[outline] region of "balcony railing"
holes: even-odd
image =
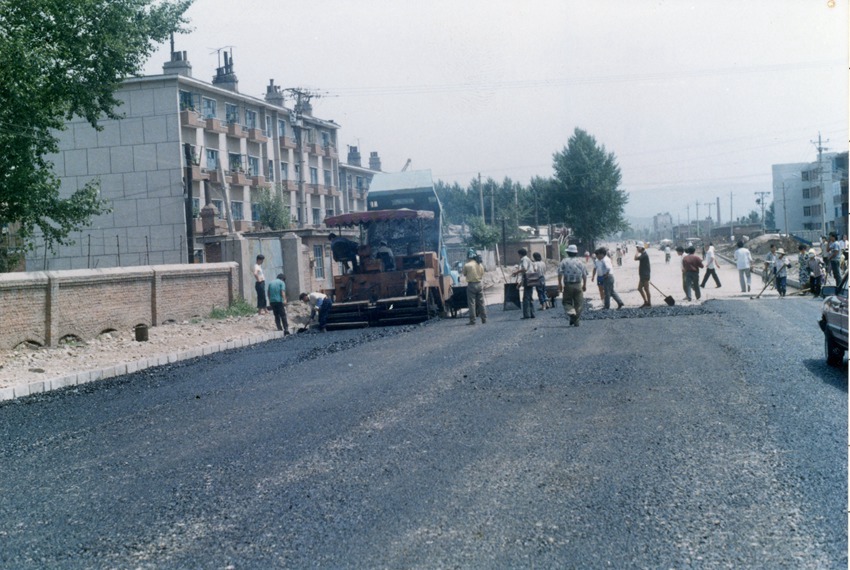
[[[282,136],[279,140],[280,140],[280,144],[281,148],[288,149],[296,149],[296,143],[295,139],[286,136]]]
[[[264,143],[268,141],[268,137],[264,133],[262,129],[254,128],[248,128],[248,139],[260,143]]]
[[[270,188],[273,184],[269,181],[267,181],[265,177],[261,175],[256,176],[251,176],[251,185],[254,187],[266,188]]]
[[[229,171],[230,179],[230,183],[233,185],[243,185],[241,186],[249,185],[250,181],[248,176],[244,172],[238,171]]]
[[[227,135],[240,138],[247,138],[248,136],[247,128],[237,123],[229,123],[227,127]]]
[[[180,120],[181,126],[199,128],[204,128],[205,123],[201,116],[197,111],[187,109],[180,112]]]
[[[205,130],[218,133],[227,133],[227,127],[217,118],[210,117],[205,120]]]

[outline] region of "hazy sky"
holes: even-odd
[[[721,220],[728,220],[731,192],[735,218],[756,208],[754,191],[772,191],[771,164],[816,161],[817,150],[811,142],[820,132],[832,151],[848,150],[848,0],[703,0],[696,2],[660,0],[514,0],[322,0],[315,2],[284,2],[280,0],[197,0],[188,12],[193,32],[176,37],[176,49],[187,51],[195,77],[210,82],[218,62],[214,49],[232,45],[240,92],[262,98],[270,78],[283,87],[306,87],[326,95],[313,101],[314,115],[340,123],[340,156],[344,161],[347,145],[358,145],[364,157],[378,150],[385,171],[398,171],[410,157],[413,169],[431,169],[435,178],[464,185],[479,174],[500,180],[507,176],[526,185],[533,176],[551,177],[552,154],[562,149],[576,127],[586,130],[619,159],[623,187],[630,195],[626,215],[644,217],[667,211],[682,222],[708,213],[707,203],[721,197]],[[160,73],[169,50],[167,44],[149,60],[146,73]]]

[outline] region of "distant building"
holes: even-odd
[[[664,212],[666,213],[660,213],[653,216],[653,234],[652,239],[656,241],[662,239],[672,239],[673,235],[673,219],[670,213]]]
[[[808,238],[834,231],[841,233],[847,233],[847,200],[848,152],[841,153],[824,153],[820,162],[781,164],[773,165],[773,198],[776,227],[784,233],[800,234]]]

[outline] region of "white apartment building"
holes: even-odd
[[[846,189],[848,173],[848,152],[842,153],[824,153],[820,162],[780,164],[772,165],[773,183],[773,196],[776,226],[783,233],[799,234],[807,238],[835,231],[841,233],[846,230],[846,190],[842,195],[842,187]]]

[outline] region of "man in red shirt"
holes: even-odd
[[[692,301],[691,289],[695,294],[696,300],[700,300],[701,296],[699,277],[699,269],[704,267],[701,258],[695,254],[695,247],[691,246],[685,249],[686,254],[682,260],[682,264],[684,275],[684,281],[686,297],[688,301]]]

